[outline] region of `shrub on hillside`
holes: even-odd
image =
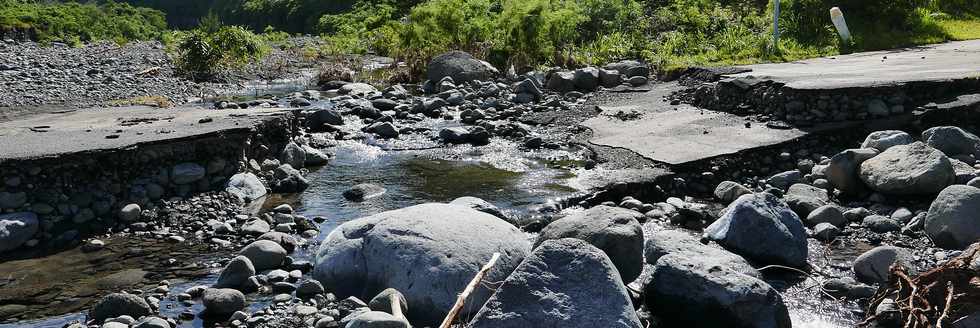
[[[74,44],[98,40],[113,40],[119,43],[124,43],[131,40],[147,40],[160,38],[167,28],[163,12],[152,9],[135,7],[128,4],[109,1],[101,4],[91,3],[83,4],[75,2],[57,3],[28,0],[0,0],[0,30],[18,30],[34,36],[40,42],[46,43],[56,41]]]
[[[240,26],[222,26],[213,33],[209,33],[203,29],[198,29],[185,33],[177,38],[175,53],[175,62],[178,69],[186,75],[196,79],[208,79],[213,77],[223,69],[240,66],[260,59],[266,52],[265,45],[260,37]]]

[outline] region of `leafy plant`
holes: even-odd
[[[175,62],[178,70],[195,79],[207,79],[212,78],[223,69],[237,67],[261,59],[267,51],[266,47],[260,37],[240,26],[222,26],[214,33],[208,33],[206,29],[196,29],[177,37]]]

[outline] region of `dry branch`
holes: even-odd
[[[500,257],[500,253],[494,253],[489,261],[480,269],[458,297],[457,300],[439,327],[442,328],[449,328],[463,306],[468,297],[476,288],[490,269]]]

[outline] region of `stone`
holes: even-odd
[[[498,207],[480,198],[469,196],[464,196],[455,199],[448,204],[469,207],[478,211],[493,215],[513,225],[518,226],[518,222],[515,220],[506,216]]]
[[[867,112],[871,115],[875,117],[885,117],[890,115],[890,110],[886,103],[880,99],[873,99],[867,103]]]
[[[642,270],[643,260],[643,231],[639,221],[644,218],[643,214],[635,211],[621,208],[599,205],[582,212],[575,213],[550,223],[542,229],[535,243],[535,247],[548,240],[567,238],[575,238],[583,240],[604,251],[616,267],[625,283],[629,283],[637,278]]]
[[[778,292],[765,282],[757,278],[740,273],[727,266],[696,257],[687,257],[681,254],[668,254],[658,260],[653,269],[651,283],[645,288],[648,307],[670,327],[761,327],[788,328],[792,327],[788,311]]]
[[[616,71],[620,74],[628,78],[639,76],[644,77],[649,77],[650,69],[647,64],[633,60],[624,60],[618,62],[610,63],[604,66],[603,69]]]
[[[295,168],[301,168],[305,166],[306,158],[306,153],[304,149],[297,144],[293,142],[289,142],[280,153],[279,158],[280,163],[288,164]]]
[[[872,214],[868,209],[861,207],[848,210],[843,213],[844,217],[850,222],[862,222],[865,217],[872,215]]]
[[[134,222],[139,220],[141,215],[141,209],[139,205],[131,203],[122,207],[119,211],[118,215],[119,219],[125,222]]]
[[[345,328],[410,328],[411,326],[407,321],[401,318],[398,318],[389,313],[377,311],[368,311],[358,315],[348,322]]]
[[[721,217],[705,229],[705,237],[718,243],[727,249],[748,259],[764,264],[785,265],[798,268],[806,266],[808,252],[805,229],[798,216],[779,198],[769,193],[756,193],[742,196],[730,205]]]
[[[399,136],[399,131],[392,123],[388,122],[379,122],[372,124],[365,128],[365,131],[371,133],[378,135],[381,139],[397,139]]]
[[[462,127],[453,127],[449,128],[444,128],[439,132],[439,136],[442,141],[446,143],[453,144],[463,144],[468,142],[469,138],[469,131]]]
[[[315,280],[307,280],[297,285],[296,296],[303,298],[308,298],[312,297],[316,295],[323,294],[325,290],[321,283]]]
[[[954,180],[954,184],[966,184],[973,179],[977,177],[977,170],[971,165],[957,159],[950,158],[950,162],[953,167],[955,179]]]
[[[743,195],[752,193],[752,190],[736,182],[730,181],[723,181],[717,185],[714,191],[714,196],[719,200],[726,204],[730,203],[739,197]]]
[[[263,220],[259,219],[253,219],[243,224],[240,229],[242,233],[249,235],[258,236],[271,231],[271,227],[269,223]]]
[[[867,188],[859,176],[859,169],[861,164],[865,161],[878,155],[879,151],[875,149],[866,148],[860,149],[849,149],[835,155],[831,158],[826,170],[826,176],[831,185],[845,193],[853,195],[858,194],[867,190]]]
[[[941,126],[928,129],[922,133],[922,140],[928,145],[942,152],[947,156],[966,155],[974,155],[978,153],[978,145],[980,145],[980,138],[975,135],[955,126]]]
[[[644,253],[646,263],[655,265],[660,258],[669,254],[678,254],[685,257],[703,259],[718,264],[727,266],[738,272],[761,279],[762,275],[750,263],[740,256],[723,249],[702,244],[698,238],[686,232],[678,230],[653,230],[657,229],[649,224],[649,228],[644,229],[646,233],[645,238]]]
[[[383,195],[386,191],[385,188],[375,184],[369,183],[361,183],[363,184],[358,184],[343,192],[343,197],[350,201],[360,202]]]
[[[165,320],[159,317],[150,316],[144,318],[134,325],[133,328],[171,328],[170,324]]]
[[[789,188],[784,197],[786,204],[800,217],[808,217],[811,212],[822,206],[830,204],[830,199],[826,190],[804,184],[794,184]]]
[[[817,224],[813,229],[813,234],[816,239],[827,242],[834,240],[841,232],[840,228],[830,223],[823,222]]]
[[[926,233],[937,246],[950,249],[964,249],[971,244],[980,240],[980,193],[980,189],[964,185],[952,185],[943,190],[932,203],[927,213],[924,228]]]
[[[281,266],[287,255],[287,251],[279,244],[270,240],[258,240],[251,243],[242,249],[239,254],[248,258],[254,266],[255,270],[259,271],[276,268]]]
[[[912,258],[908,251],[904,249],[892,246],[878,246],[860,255],[853,263],[852,268],[859,281],[871,284],[883,284],[888,282],[889,270],[892,265],[896,262],[913,272],[916,268],[912,265]]]
[[[801,181],[803,176],[801,172],[797,170],[793,170],[776,174],[766,180],[766,183],[778,189],[785,190],[792,185],[796,184]]]
[[[192,163],[183,163],[175,165],[172,170],[171,177],[171,181],[175,184],[186,184],[195,182],[205,177],[206,173],[206,168],[196,163]]]
[[[321,128],[323,124],[327,124],[337,126],[346,124],[341,114],[335,110],[331,109],[320,109],[308,115],[309,125],[314,132],[322,131]]]
[[[394,313],[391,304],[390,298],[393,296],[399,300],[400,307],[400,311],[405,314],[408,310],[408,303],[404,295],[395,289],[393,288],[388,288],[375,295],[368,303],[368,307],[374,311],[380,311],[390,313]]]
[[[553,91],[561,93],[564,93],[575,90],[574,73],[572,72],[555,72],[550,75],[546,84],[546,88]]]
[[[921,142],[916,142],[908,145],[901,145],[892,147],[876,156],[863,162],[860,166],[859,174],[862,181],[872,189],[885,194],[908,195],[935,194],[955,181],[955,174],[950,160],[941,152]]]
[[[138,318],[149,315],[153,312],[149,304],[141,297],[137,295],[120,293],[112,293],[104,297],[93,306],[89,312],[88,319],[97,322],[102,322],[107,319],[126,315],[134,318]]]
[[[8,192],[0,192],[0,209],[17,209],[24,205],[27,201],[27,194],[24,192]]]
[[[305,167],[309,167],[322,166],[327,164],[331,156],[319,150],[307,145],[303,145],[302,148],[306,154],[306,158],[304,164]]]
[[[845,227],[848,223],[843,214],[837,206],[833,205],[824,205],[811,212],[806,218],[806,225],[815,226],[821,223],[828,223],[840,228]]]
[[[547,241],[536,248],[498,288],[491,298],[485,303],[469,324],[469,328],[523,328],[545,323],[557,327],[626,327],[637,328],[642,327],[621,278],[613,264],[603,251],[581,240],[567,238]]]
[[[245,308],[246,304],[246,300],[244,294],[238,290],[226,288],[207,288],[200,297],[207,313],[221,316],[230,315]]]
[[[530,100],[534,101],[538,101],[542,98],[543,94],[540,88],[540,85],[533,80],[529,78],[525,78],[525,79],[516,85],[515,84],[514,92],[517,94],[527,94],[531,96]]]
[[[295,250],[298,245],[297,239],[288,233],[276,231],[271,231],[263,234],[257,239],[261,240],[265,240],[272,241],[279,245],[289,253]]]
[[[873,232],[882,233],[898,231],[902,230],[902,225],[897,221],[885,216],[877,215],[872,215],[865,217],[862,221],[862,225],[866,227]]]
[[[249,258],[244,256],[237,256],[230,261],[229,261],[221,272],[214,286],[216,288],[239,288],[245,285],[250,277],[256,275],[256,270]]]
[[[912,136],[905,132],[897,130],[887,130],[883,131],[877,131],[868,135],[860,147],[864,149],[871,148],[876,150],[882,152],[894,146],[903,145],[907,145],[912,143],[916,140]]]
[[[348,83],[338,89],[338,93],[344,95],[348,95],[364,97],[379,92],[375,87],[369,84],[363,83]]]
[[[596,90],[599,85],[599,69],[594,67],[584,67],[586,68],[581,68],[574,71],[573,82],[577,90],[588,92]]]
[[[416,325],[438,323],[456,301],[457,295],[495,252],[502,256],[485,277],[485,281],[503,281],[523,259],[530,246],[525,234],[515,227],[492,215],[457,205],[428,203],[382,213],[349,221],[334,229],[322,242],[316,252],[313,277],[340,297],[353,296],[368,298],[386,288],[394,288],[403,293],[410,305],[408,315]],[[482,304],[489,296],[490,290],[481,285],[468,299],[468,304]],[[460,316],[472,315],[476,308],[464,308]]]
[[[599,69],[599,75],[600,85],[607,88],[612,88],[621,85],[623,81],[622,75],[618,71],[607,69]]]
[[[296,169],[289,164],[282,164],[275,168],[273,175],[274,180],[269,188],[274,192],[281,193],[295,193],[300,192],[309,187],[309,181]]]
[[[487,62],[477,59],[468,53],[460,51],[451,51],[439,55],[433,58],[429,63],[426,74],[427,79],[431,81],[440,81],[446,77],[451,77],[453,81],[458,83],[474,81],[489,81],[498,76],[500,72]]]
[[[41,226],[36,214],[29,212],[18,212],[16,213],[0,214],[0,253],[9,251],[20,247],[33,238]]]

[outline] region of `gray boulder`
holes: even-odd
[[[884,131],[877,131],[868,135],[862,144],[860,148],[872,148],[877,150],[880,152],[884,151],[891,147],[899,145],[905,145],[913,143],[916,140],[910,135],[904,131],[894,130],[886,130]]]
[[[779,293],[764,281],[738,272],[729,267],[701,258],[685,256],[681,254],[669,254],[659,259],[653,270],[651,283],[646,287],[648,307],[671,327],[755,327],[788,328],[792,326],[787,309]]]
[[[271,227],[269,223],[263,220],[259,219],[256,219],[245,222],[241,227],[240,231],[245,234],[250,235],[256,236],[264,234],[271,231]]]
[[[408,322],[401,318],[396,317],[389,313],[378,311],[368,311],[358,315],[348,322],[345,328],[410,328],[411,326]]]
[[[295,193],[300,192],[309,187],[309,181],[295,168],[289,164],[282,164],[275,168],[273,175],[273,181],[271,184],[270,188],[273,192],[282,193]]]
[[[368,307],[372,310],[390,313],[394,313],[394,310],[391,306],[391,297],[393,296],[399,300],[399,307],[402,313],[408,312],[408,304],[404,295],[395,289],[389,288],[382,291],[372,298],[368,303]]]
[[[806,265],[808,252],[805,229],[798,216],[784,203],[777,197],[768,193],[756,193],[742,196],[729,206],[723,215],[705,230],[705,237],[714,240],[727,249],[761,264],[776,264],[802,268]]]
[[[306,160],[306,153],[304,148],[293,142],[289,142],[284,148],[281,152],[279,156],[280,163],[288,164],[295,168],[301,168],[305,166]]]
[[[600,73],[598,68],[592,67],[586,67],[574,71],[574,83],[577,90],[588,92],[596,90],[599,85],[599,77]]]
[[[844,227],[849,223],[839,208],[834,205],[824,205],[811,212],[806,218],[806,223],[811,226],[815,226],[821,223],[828,223],[838,227]]]
[[[365,131],[371,133],[375,134],[384,139],[393,139],[399,137],[399,132],[393,124],[389,122],[377,122],[365,128]]]
[[[458,205],[438,204],[423,204],[361,218],[344,223],[327,236],[317,250],[313,276],[340,297],[353,296],[368,298],[387,288],[395,288],[404,294],[410,306],[408,316],[419,324],[437,323],[455,302],[457,295],[496,251],[502,256],[485,277],[485,281],[503,281],[524,258],[530,246],[525,234],[513,226],[491,215]],[[490,290],[481,286],[470,296],[461,316],[472,315],[489,296]]]
[[[908,251],[904,249],[892,246],[879,246],[860,255],[853,263],[852,268],[859,281],[872,284],[880,284],[887,283],[889,274],[890,267],[896,262],[911,270],[916,268],[911,265],[912,258]]]
[[[503,220],[516,226],[518,226],[518,222],[515,220],[506,216],[498,207],[480,198],[469,196],[464,196],[455,199],[448,204],[459,205],[469,207],[478,211],[493,215]]]
[[[107,319],[127,315],[133,318],[138,318],[149,315],[153,312],[149,304],[141,297],[137,295],[120,293],[112,293],[102,298],[89,312],[88,319],[99,323]]]
[[[216,288],[238,288],[245,285],[249,278],[256,274],[256,270],[249,258],[242,256],[237,256],[227,263],[221,272],[214,286]]]
[[[550,223],[541,231],[535,243],[535,247],[548,240],[568,238],[575,238],[583,240],[604,251],[616,267],[625,283],[629,283],[637,278],[642,270],[643,260],[643,231],[639,221],[643,218],[643,214],[635,211],[617,207],[612,207],[600,205],[565,217]]]
[[[727,266],[738,272],[761,279],[763,275],[742,257],[720,248],[710,246],[701,243],[698,238],[686,232],[677,230],[656,230],[651,226],[646,229],[644,252],[646,263],[655,265],[660,258],[669,254],[678,254],[684,257],[699,258],[718,264]]]
[[[549,77],[546,84],[546,88],[553,91],[561,93],[564,93],[575,90],[575,84],[574,80],[575,74],[572,72],[553,72]]]
[[[206,311],[210,314],[222,316],[226,315],[230,315],[245,308],[246,304],[246,300],[244,294],[238,290],[226,288],[207,288],[203,293],[201,297]]]
[[[930,128],[922,133],[922,139],[925,143],[949,156],[964,155],[972,155],[976,154],[980,143],[980,139],[975,135],[955,126],[942,126]]]
[[[892,147],[878,155],[861,163],[859,173],[860,177],[871,189],[886,194],[904,195],[935,194],[955,181],[955,174],[950,160],[941,152],[921,142],[917,142],[907,145],[901,145]]]
[[[847,194],[855,195],[867,190],[866,186],[861,179],[859,175],[859,171],[861,164],[865,161],[878,155],[878,150],[869,148],[864,148],[860,149],[849,149],[839,153],[830,158],[830,162],[826,169],[826,176],[831,185]]]
[[[837,237],[841,232],[840,228],[832,224],[824,222],[825,223],[818,223],[813,229],[813,234],[816,239],[824,241],[831,241]]]
[[[309,114],[308,120],[310,128],[315,132],[321,131],[323,124],[336,125],[344,125],[345,121],[340,113],[332,109],[321,109]]]
[[[870,230],[874,232],[881,233],[900,231],[902,227],[901,223],[888,217],[883,216],[879,215],[871,215],[866,217],[862,221],[862,225],[866,227]]]
[[[137,204],[131,203],[122,207],[119,211],[118,215],[119,219],[125,222],[134,222],[139,220],[141,215],[141,207]]]
[[[267,193],[266,187],[262,183],[260,179],[253,173],[246,172],[244,173],[237,173],[230,178],[226,184],[226,191],[244,201],[251,201],[259,199],[265,196]]]
[[[132,328],[170,328],[170,324],[165,320],[159,317],[150,316],[144,318],[135,324]]]
[[[803,176],[801,172],[797,170],[792,170],[776,174],[766,180],[766,183],[778,189],[785,190],[792,185],[796,184],[802,180]]]
[[[343,192],[343,197],[350,201],[360,202],[383,195],[386,191],[385,188],[375,184],[369,183],[364,183],[362,184],[358,184]]]
[[[736,182],[730,181],[723,181],[717,185],[714,191],[714,196],[719,200],[726,204],[731,202],[743,195],[752,193],[752,190]]]
[[[453,144],[463,144],[469,142],[469,132],[466,128],[462,127],[453,127],[449,128],[444,128],[439,132],[439,136],[442,141],[446,143]]]
[[[954,184],[959,184],[964,185],[968,183],[972,180],[977,177],[976,170],[973,166],[962,161],[954,158],[950,158],[950,162],[953,167],[955,179],[954,180]]]
[[[459,83],[477,80],[482,81],[489,81],[499,75],[499,71],[487,62],[477,59],[468,53],[460,51],[451,51],[438,55],[432,59],[427,67],[427,79],[434,82],[440,81],[445,77],[451,77],[454,82]]]
[[[379,92],[375,87],[369,84],[363,83],[348,83],[338,89],[339,94],[347,95],[360,96],[362,97]]]
[[[279,244],[270,240],[258,240],[251,243],[242,249],[239,254],[248,258],[254,266],[255,270],[259,271],[276,268],[281,266],[288,252]]]
[[[940,247],[951,249],[964,249],[969,245],[980,240],[980,189],[964,185],[952,185],[943,190],[932,203],[927,214],[924,228],[928,236]]]
[[[206,175],[206,168],[196,163],[182,163],[174,166],[171,173],[171,179],[174,184],[186,184],[198,181]]]
[[[794,184],[789,188],[784,197],[786,203],[799,217],[808,217],[810,213],[820,207],[830,203],[830,199],[827,190],[804,184]]]
[[[328,163],[331,156],[318,149],[312,147],[308,145],[303,145],[302,147],[306,155],[304,166],[309,167],[322,166]]]
[[[644,77],[648,77],[650,73],[650,69],[647,64],[633,60],[624,60],[619,62],[609,63],[602,68],[609,70],[613,70],[618,72],[627,78],[639,76]]]
[[[642,327],[630,300],[629,295],[616,269],[604,252],[585,242],[577,239],[559,239],[546,241],[533,251],[502,284],[469,324],[469,328],[519,328],[539,326],[546,323],[550,326],[571,328],[582,327]]]
[[[29,212],[16,212],[18,213],[0,214],[0,252],[4,252],[15,249],[21,246],[35,235],[39,228],[39,221],[35,213]]]
[[[618,71],[606,69],[599,69],[599,75],[600,85],[604,87],[609,88],[615,87],[620,85],[623,81],[622,75]]]

